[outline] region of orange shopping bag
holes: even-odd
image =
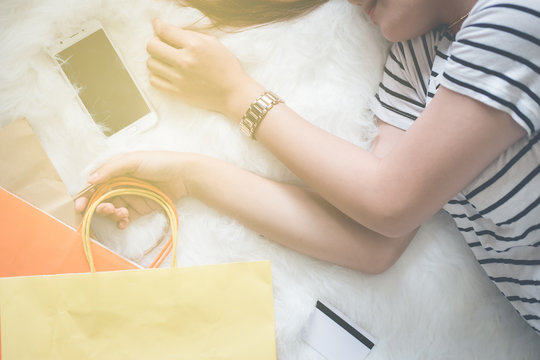
[[[66,225],[0,187],[0,277],[53,274],[86,272],[89,270],[80,236],[74,229]],[[138,268],[138,266],[107,249],[97,242],[90,242],[94,256],[97,271],[106,271]]]

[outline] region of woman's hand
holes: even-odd
[[[150,82],[154,87],[177,96],[191,105],[222,113],[232,119],[239,120],[249,105],[264,89],[246,74],[236,57],[216,38],[212,36],[180,28],[156,19],[153,24],[156,35],[147,45],[147,50],[150,55],[147,65],[151,73]]]
[[[125,175],[149,181],[159,188],[174,201],[188,194],[182,177],[182,165],[189,158],[189,154],[184,154],[172,152],[135,152],[116,157],[106,163],[91,175],[87,181],[91,184],[100,184],[114,177]],[[106,216],[116,222],[118,228],[123,229],[133,220],[160,207],[152,201],[136,196],[123,196],[114,198],[109,202],[100,204],[96,209],[96,213],[101,216]],[[87,207],[90,193],[75,200],[76,211],[82,212]]]

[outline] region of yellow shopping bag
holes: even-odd
[[[193,267],[134,270],[4,278],[0,278],[0,311],[2,360],[42,359],[191,359],[237,359],[263,360],[276,358],[275,333],[270,262],[247,262]]]

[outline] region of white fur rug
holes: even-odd
[[[173,0],[72,1],[68,0],[31,1],[1,0],[0,8],[0,126],[23,116],[27,117],[67,185],[72,191],[82,184],[90,169],[114,154],[137,149],[159,149],[200,152],[220,158],[271,178],[294,181],[294,176],[261,146],[241,135],[237,129],[218,115],[191,108],[149,86],[146,66],[146,42],[153,36],[151,21],[155,16],[179,25],[188,24],[198,16],[195,11],[178,7]],[[300,339],[300,332],[317,299],[331,303],[378,339],[368,359],[539,359],[540,340],[518,316],[477,265],[463,239],[445,214],[438,214],[422,228],[408,250],[390,270],[380,276],[370,276],[312,259],[276,245],[193,199],[178,202],[181,224],[179,258],[182,266],[267,259],[272,262],[278,355],[279,359],[323,359]],[[358,9],[343,1],[334,0],[301,20],[273,25],[233,34],[221,34],[223,42],[239,57],[248,72],[266,86],[282,96],[292,108],[315,124],[366,148],[376,132],[368,107],[368,102],[376,87],[384,60],[386,44]],[[159,114],[159,125],[147,133],[127,141],[105,139],[96,127],[87,123],[73,96],[45,52],[56,36],[74,30],[78,24],[95,17],[103,23]],[[163,215],[153,214],[134,222],[124,233],[107,221],[96,221],[93,227],[99,239],[118,252],[144,265],[153,259],[153,253],[143,255],[157,240],[167,226]]]

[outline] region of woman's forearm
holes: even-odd
[[[196,155],[183,168],[186,189],[188,193],[221,212],[231,217],[268,238],[285,246],[308,255],[344,266],[370,273],[380,273],[392,265],[405,249],[413,234],[397,239],[387,238],[364,227],[345,215],[320,197],[305,188],[273,181],[256,175],[218,160]]]
[[[385,193],[378,191],[381,184],[377,183],[379,159],[364,149],[326,132],[303,119],[287,106],[276,106],[262,123],[257,134],[257,139],[311,188],[350,217],[363,224],[379,232],[384,225],[384,205],[392,203],[384,198]]]

